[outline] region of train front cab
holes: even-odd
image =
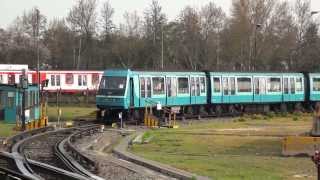
[[[106,120],[110,121],[114,121],[118,120],[118,113],[128,109],[130,105],[130,91],[128,90],[130,86],[129,80],[130,70],[108,70],[104,72],[101,80],[98,92],[96,96],[96,105],[99,110],[97,113],[97,118],[100,119],[103,117]]]
[[[309,99],[312,103],[313,104],[317,103],[318,102],[319,104],[320,100],[320,73],[309,73],[309,82],[310,86],[309,93]]]

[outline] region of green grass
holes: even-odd
[[[289,134],[299,134],[311,130],[312,118],[309,114],[294,115],[288,114],[286,115],[272,115],[272,118],[268,118],[255,116],[242,117],[240,123],[236,118],[234,122],[223,122],[203,121],[186,125],[181,125],[181,129],[168,129],[150,130],[147,136],[153,136],[152,142],[145,144],[135,144],[132,148],[133,152],[143,157],[171,165],[178,168],[216,179],[260,179],[315,179],[315,168],[313,163],[310,158],[298,157],[291,157],[287,158],[281,156],[281,148],[282,136]]]
[[[95,117],[96,106],[88,106],[90,107],[82,106],[77,107],[75,106],[62,106],[60,107],[62,111],[61,118],[60,120],[63,121],[70,121],[77,117]],[[58,119],[58,111],[56,106],[48,106],[48,112],[49,122],[57,121]]]
[[[14,130],[15,124],[7,124],[2,121],[0,121],[0,137],[6,137],[11,136],[17,133],[18,133],[18,132]]]

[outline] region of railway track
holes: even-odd
[[[14,160],[17,166],[18,171],[16,170],[15,172],[20,172],[24,175],[33,179],[42,179],[55,180],[62,179],[60,180],[89,179],[99,179],[99,177],[95,176],[89,171],[85,169],[70,156],[70,153],[75,154],[79,157],[83,156],[79,152],[69,151],[69,152],[65,150],[68,138],[70,136],[74,133],[88,130],[96,132],[101,127],[97,125],[86,125],[86,126],[64,129],[53,131],[48,131],[24,138],[11,146],[10,152],[16,156]],[[7,165],[1,165],[0,163],[0,167],[4,167]],[[81,163],[86,164],[85,161]]]

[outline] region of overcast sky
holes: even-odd
[[[5,28],[18,16],[22,15],[24,10],[28,10],[35,6],[39,8],[41,12],[47,16],[49,21],[55,17],[61,18],[66,16],[71,8],[77,1],[75,0],[0,0],[0,27]],[[232,0],[158,0],[162,6],[164,11],[167,15],[170,21],[176,18],[181,10],[187,5],[198,8],[211,1],[214,1],[217,5],[221,7],[228,13],[230,9],[231,3]],[[110,0],[111,5],[115,9],[114,20],[115,23],[118,24],[123,21],[123,15],[125,11],[131,12],[135,10],[139,12],[142,15],[145,8],[149,6],[151,0]],[[311,10],[320,10],[320,0],[311,0]],[[100,5],[106,0],[98,0]],[[320,15],[316,18],[320,19]]]

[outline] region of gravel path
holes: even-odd
[[[89,137],[85,137],[75,143],[76,147],[80,150],[97,160],[99,167],[99,171],[97,175],[101,177],[106,179],[131,180],[158,180],[173,179],[163,175],[157,172],[150,170],[146,168],[132,163],[127,161],[116,158],[111,152],[113,147],[122,137],[116,132],[110,131],[106,131],[103,133],[98,134]]]

